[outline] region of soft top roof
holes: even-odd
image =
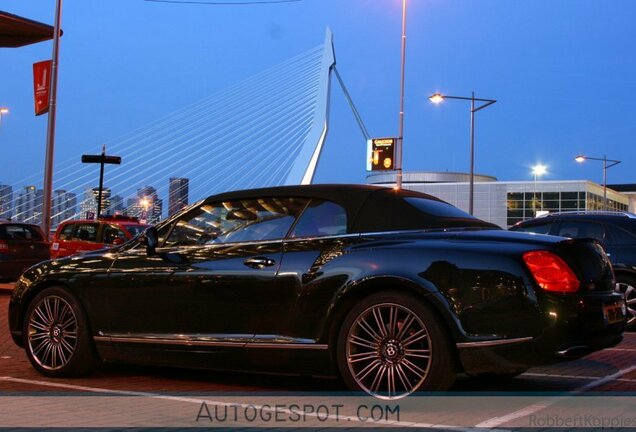
[[[396,230],[438,228],[460,226],[497,227],[467,214],[463,217],[447,218],[425,214],[404,200],[405,197],[418,197],[442,203],[445,202],[431,195],[404,189],[397,190],[390,188],[368,185],[342,184],[317,184],[273,187],[229,192],[208,197],[204,202],[209,203],[213,202],[272,197],[300,197],[321,199],[335,202],[344,208],[347,214],[348,232],[392,231]]]

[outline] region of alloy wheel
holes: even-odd
[[[424,381],[428,374],[431,362],[432,349],[431,338],[426,327],[418,315],[404,306],[392,303],[379,303],[368,308],[358,315],[349,329],[346,341],[346,358],[350,373],[360,388],[376,397],[386,399],[396,399],[406,396],[416,390]]]
[[[636,323],[636,288],[631,283],[623,282],[618,282],[616,285],[616,291],[621,293],[624,295],[627,306],[628,327],[633,327]]]
[[[77,318],[70,304],[64,299],[58,296],[48,296],[41,299],[33,309],[28,322],[28,349],[33,358],[42,368],[52,371],[59,370],[68,364],[76,350],[77,344]]]

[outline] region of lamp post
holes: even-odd
[[[475,118],[474,113],[483,109],[497,102],[497,100],[476,98],[473,91],[471,97],[448,96],[437,93],[430,96],[429,100],[437,105],[447,99],[466,100],[471,102],[470,117],[470,176],[469,199],[469,212],[472,216],[474,208],[474,156]],[[474,105],[476,102],[484,102],[479,106]]]
[[[585,162],[583,161],[588,160],[603,161],[603,190],[604,206],[604,210],[607,210],[608,205],[607,204],[607,169],[612,167],[622,162],[622,161],[618,160],[614,160],[608,159],[605,155],[601,158],[591,157],[582,155],[578,155],[575,160],[580,163]]]
[[[6,107],[0,107],[0,125],[1,127],[2,120],[2,116],[9,113],[9,109]]]
[[[59,47],[61,31],[62,0],[56,0],[54,32],[50,81],[49,113],[48,117],[46,147],[43,189],[42,228],[48,239],[50,229],[51,217],[51,209],[53,178],[54,150],[56,121],[57,87],[59,63]]]
[[[402,184],[402,179],[403,175],[402,164],[403,135],[404,125],[404,98],[405,76],[406,37],[406,8],[407,4],[406,0],[402,0],[402,27],[401,50],[401,73],[400,96],[399,126],[399,130],[395,156],[397,164],[396,169],[397,169],[396,188],[401,190]]]
[[[547,171],[547,167],[546,166],[541,164],[538,164],[532,167],[532,173],[534,177],[534,185],[533,202],[534,216],[536,217],[537,215],[536,204],[537,198],[536,200],[537,186],[537,177],[544,175]],[[543,210],[542,204],[541,206],[541,210]]]

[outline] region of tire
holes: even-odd
[[[424,303],[413,296],[402,292],[387,291],[374,294],[357,303],[345,317],[338,333],[336,352],[338,367],[343,380],[349,389],[356,392],[363,392],[382,399],[399,399],[417,391],[446,391],[451,387],[456,377],[457,369],[457,359],[449,337],[443,328],[438,318]]]
[[[98,365],[98,357],[91,341],[91,335],[85,314],[78,300],[68,291],[60,287],[49,287],[38,293],[30,303],[24,318],[23,329],[24,345],[27,356],[34,368],[44,375],[54,377],[65,377],[83,375],[93,370]]]
[[[623,294],[625,296],[625,300],[627,304],[627,330],[636,331],[636,278],[625,275],[617,275],[616,287],[616,291]]]

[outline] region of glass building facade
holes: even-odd
[[[538,212],[555,212],[597,210],[629,211],[629,196],[607,188],[607,206],[604,206],[603,187],[596,183],[584,180],[544,181],[497,181],[494,177],[482,176],[475,176],[474,193],[474,217],[496,224],[503,228],[508,228],[518,222],[535,217]],[[468,211],[469,205],[469,193],[468,174],[460,173],[404,172],[403,187],[435,196],[463,210]],[[367,175],[367,183],[391,187],[395,186],[395,173],[374,174]]]
[[[554,192],[535,191],[531,192],[508,192],[507,197],[507,227],[511,226],[518,222],[535,217],[538,212],[553,212],[576,211],[597,210],[620,211],[628,211],[628,206],[627,202],[622,202],[607,198],[607,205],[605,205],[603,196],[592,192],[582,191],[560,191]]]

